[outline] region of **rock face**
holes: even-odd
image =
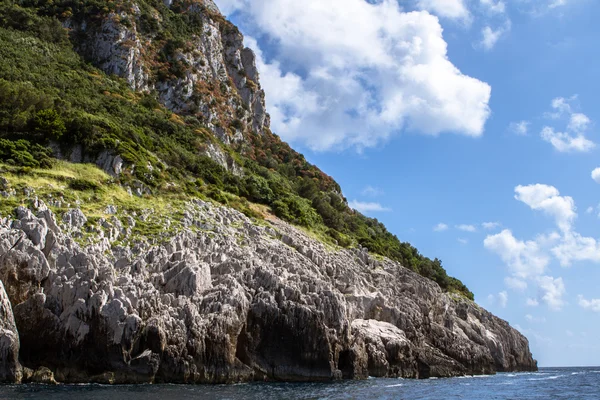
[[[22,378],[22,369],[18,360],[20,347],[18,334],[11,306],[3,286],[2,281],[0,281],[0,383],[19,383]]]
[[[93,17],[81,22],[75,19],[65,21],[76,40],[78,51],[107,73],[123,77],[135,91],[157,91],[159,101],[169,109],[182,115],[195,115],[221,140],[227,144],[243,140],[242,132],[262,132],[270,124],[265,106],[264,93],[260,87],[254,53],[243,45],[243,37],[237,28],[223,18],[217,7],[211,0],[190,1],[186,0],[175,0],[164,3],[166,7],[176,8],[176,12],[184,14],[198,30],[186,38],[187,44],[183,45],[172,42],[165,45],[157,36],[165,19],[158,9],[142,9],[134,2],[128,3],[99,21]],[[175,73],[157,73],[154,64],[162,57],[181,68]],[[115,169],[112,165],[107,170]]]
[[[259,380],[325,380],[373,376],[423,378],[537,369],[526,338],[506,323],[464,298],[442,292],[438,285],[391,261],[373,259],[365,249],[330,249],[289,225],[276,219],[265,225],[257,225],[237,211],[196,200],[188,205],[183,218],[186,228],[161,245],[141,241],[124,248],[108,235],[85,248],[74,242],[83,219],[80,211],[69,211],[58,219],[41,201],[17,211],[18,220],[0,220],[0,276],[7,290],[0,289],[0,380],[16,382],[20,380],[20,362],[27,369],[63,382],[137,383],[142,382],[214,383]]]

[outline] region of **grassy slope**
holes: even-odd
[[[363,245],[375,253],[387,256],[436,281],[446,290],[459,292],[472,299],[472,295],[461,282],[447,275],[440,262],[423,256],[411,244],[401,242],[380,223],[349,209],[336,182],[312,165],[271,132],[261,135],[246,133],[247,144],[232,150],[217,142],[208,130],[192,115],[176,115],[163,108],[152,95],[132,92],[123,80],[105,74],[82,60],[58,20],[51,16],[39,16],[40,8],[12,6],[0,2],[0,152],[0,162],[34,168],[14,182],[19,185],[33,185],[48,179],[81,189],[85,208],[91,199],[98,204],[113,204],[134,210],[144,208],[145,201],[164,207],[194,196],[208,197],[237,208],[253,217],[261,218],[252,203],[259,203],[269,207],[280,217],[308,229],[323,240],[345,246]],[[112,150],[137,167],[128,169],[115,181],[92,170],[53,161],[45,147],[52,138],[67,154],[74,144],[81,144],[90,157],[105,149]],[[222,146],[245,170],[245,177],[232,176],[202,154],[209,141]],[[121,186],[138,181],[154,193],[153,200],[130,197]],[[158,28],[170,34],[178,20],[158,2],[140,0],[144,8],[155,7],[170,23]],[[88,209],[89,215],[101,218],[101,210]],[[66,1],[42,2],[59,8]],[[45,7],[43,13],[53,15]],[[82,3],[102,4],[98,1]]]

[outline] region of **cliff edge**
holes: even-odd
[[[128,228],[115,218],[100,221],[94,244],[84,247],[77,243],[85,216],[76,208],[57,218],[40,199],[33,197],[30,208],[19,207],[16,220],[0,220],[0,277],[7,291],[2,295],[0,349],[5,356],[0,367],[0,377],[7,382],[19,381],[21,365],[31,370],[48,367],[58,382],[140,383],[144,382],[221,383],[257,380],[279,380],[294,381],[376,377],[428,378],[537,369],[524,336],[503,321],[462,296],[442,292],[437,284],[387,259],[371,257],[366,249],[331,249],[289,224],[277,219],[259,225],[237,211],[198,200],[189,202],[182,218],[183,230],[159,245],[140,240],[130,247],[120,247],[115,240],[128,236]]]

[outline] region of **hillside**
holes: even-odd
[[[238,29],[223,18],[212,1],[109,1],[26,0],[0,3],[0,357],[0,381],[136,383],[143,382],[212,383],[257,380],[321,380],[375,376],[423,378],[537,369],[525,338],[508,324],[473,303],[473,294],[458,280],[448,276],[438,259],[430,260],[386,230],[382,224],[349,208],[338,184],[271,132],[253,53],[245,47]]]
[[[0,160],[24,167],[51,167],[53,156],[79,162],[97,163],[112,174],[119,183],[150,195],[169,191],[210,198],[235,207],[253,217],[261,217],[249,208],[248,202],[267,205],[278,217],[311,230],[327,242],[350,248],[360,245],[375,253],[388,257],[437,282],[444,290],[457,291],[472,299],[472,293],[458,280],[447,275],[440,262],[423,256],[410,244],[401,242],[380,223],[350,209],[337,183],[271,133],[252,53],[243,47],[240,33],[213,9],[200,2],[176,2],[171,10],[161,2],[129,2],[58,1],[54,2],[23,2],[24,7],[3,5],[1,10],[0,48]]]

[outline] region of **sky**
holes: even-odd
[[[273,131],[340,183],[351,207],[379,220],[401,240],[410,242],[428,257],[441,259],[448,273],[461,279],[474,293],[477,302],[524,333],[540,366],[600,366],[600,346],[596,339],[600,326],[600,139],[597,126],[600,119],[600,54],[596,48],[600,37],[600,1],[584,0],[218,0],[214,1],[245,36],[245,44],[255,51]]]

